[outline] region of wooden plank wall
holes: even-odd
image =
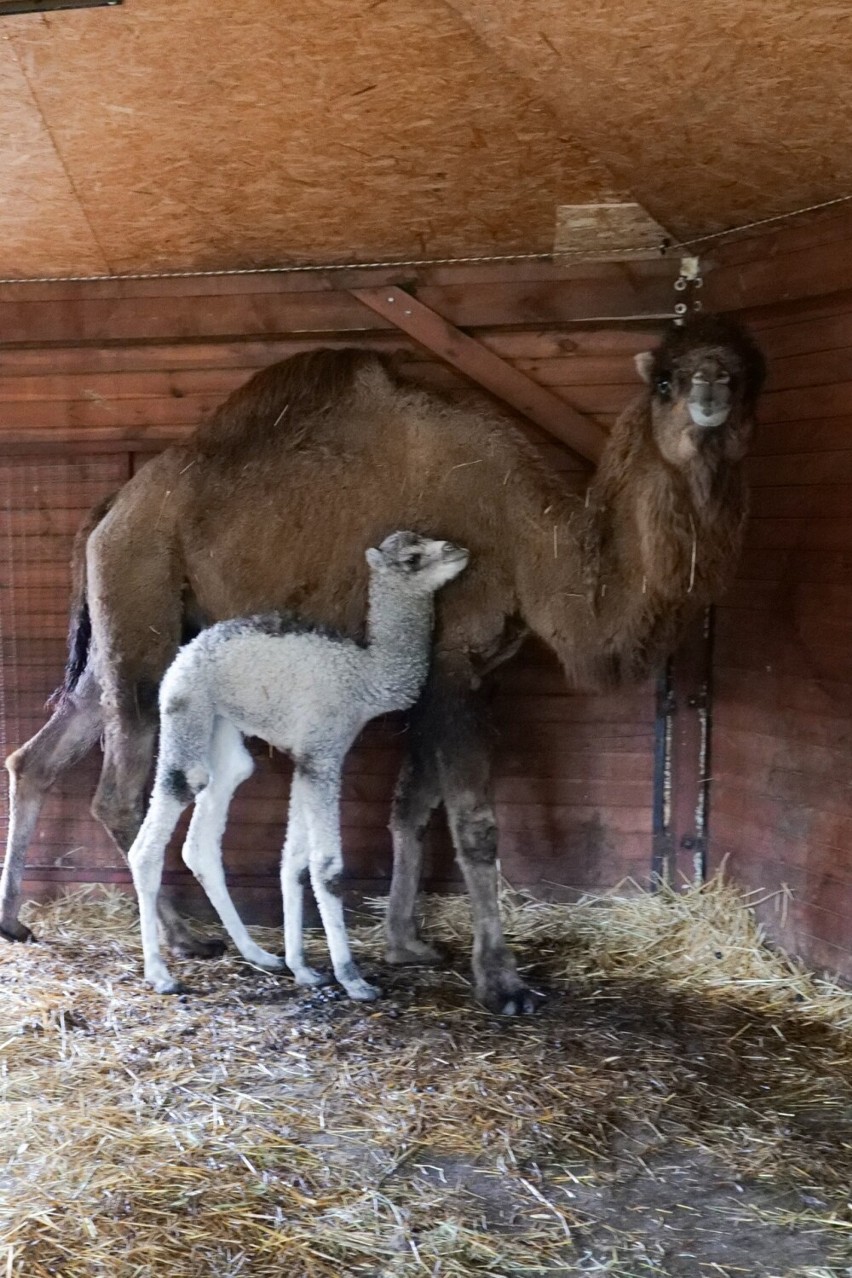
[[[736,250],[743,263],[728,268],[739,289],[739,301],[767,303],[749,314],[770,360],[771,372],[752,458],[753,514],[739,576],[717,614],[714,671],[710,869],[725,863],[730,874],[758,893],[759,908],[772,936],[811,963],[852,976],[852,334],[852,292],[835,292],[849,258],[852,228],[846,220],[773,237],[762,256],[753,246]],[[778,290],[789,290],[791,277],[813,294],[799,303],[768,302],[773,261]]]
[[[404,349],[424,382],[452,388],[461,381],[341,291],[299,289],[300,279],[258,277],[246,280],[143,281],[126,284],[8,286],[0,290],[0,592],[3,667],[0,732],[5,753],[42,725],[44,699],[60,678],[64,660],[70,542],[81,515],[158,449],[182,436],[253,370],[299,349],[334,341]],[[650,871],[653,703],[650,686],[608,697],[570,695],[548,654],[532,649],[494,682],[498,735],[497,784],[503,869],[510,880],[551,892],[613,886],[627,874],[645,882]],[[604,316],[665,309],[669,296],[654,273],[607,272],[561,292],[532,266],[527,280],[471,279],[424,285],[417,294],[574,405],[607,425],[636,389],[631,356],[654,339],[651,331],[582,328],[576,321],[583,308]],[[45,806],[31,856],[27,889],[42,893],[72,882],[130,881],[114,849],[87,811],[98,767],[94,758],[61,782]],[[389,720],[370,727],[347,765],[343,815],[349,885],[366,892],[384,891],[391,862],[386,824],[400,745],[398,724]],[[284,825],[287,764],[267,757],[237,799],[226,840],[232,885],[242,907],[256,920],[277,921],[276,867]],[[445,834],[439,825],[432,838],[428,873],[433,888],[457,881]],[[200,895],[174,854],[166,877],[177,900],[200,909]],[[574,487],[584,483],[583,472],[569,452],[554,443],[546,453]],[[558,316],[536,327],[513,328],[520,316]]]

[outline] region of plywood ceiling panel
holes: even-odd
[[[521,3],[496,3],[492,0],[447,0],[489,47],[551,106],[566,131],[606,165],[662,223],[684,236],[734,225],[840,195],[852,189],[852,6],[847,3],[803,3],[799,0],[704,0],[700,3],[669,0],[525,0]]]
[[[112,269],[232,267],[301,259],[443,254],[551,247],[555,204],[623,196],[603,165],[561,133],[551,108],[493,54],[441,0],[407,0],[389,5],[371,0],[306,0],[283,7],[279,1],[128,0],[121,9],[91,10],[4,22],[65,166]],[[56,218],[46,206],[35,222],[47,242]],[[7,247],[0,246],[4,272],[19,268]]]
[[[0,217],[0,272],[31,275],[72,270],[102,272],[108,267],[76,195],[73,184],[52,141],[11,42],[0,38]]]
[[[792,0],[705,0],[700,6],[675,0],[302,0],[126,0],[122,7],[0,18],[0,274],[25,276],[40,273],[222,268],[275,263],[550,250],[559,206],[638,200],[664,227],[686,237],[837,196],[852,187],[852,5]]]

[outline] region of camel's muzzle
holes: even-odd
[[[702,429],[716,429],[725,423],[731,411],[731,400],[730,377],[726,372],[712,380],[699,371],[693,377],[687,403],[687,408],[693,424]]]

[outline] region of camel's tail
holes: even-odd
[[[105,517],[114,503],[118,494],[114,493],[104,499],[89,511],[74,538],[71,561],[72,575],[72,586],[68,638],[68,652],[63,681],[48,699],[47,708],[53,708],[60,704],[76,687],[88,663],[91,640],[91,621],[87,597],[86,566],[86,547],[89,536]]]

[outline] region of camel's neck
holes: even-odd
[[[640,417],[625,415],[615,428],[585,502],[550,502],[535,518],[535,531],[527,540],[520,607],[529,625],[557,652],[571,680],[594,683],[640,675],[674,645],[686,619],[719,592],[739,550],[747,499],[741,466],[707,453],[688,468],[670,465],[660,456]]]
[[[641,428],[641,416],[637,409],[636,420],[620,422],[590,489],[588,507],[592,538],[599,545],[599,588],[611,583],[610,588],[630,596],[635,607],[658,608],[681,601],[701,606],[719,590],[738,550],[746,512],[746,492],[742,466],[723,457],[712,442],[689,463],[678,467],[663,459],[649,433]],[[642,587],[638,595],[632,589],[637,583]]]
[[[379,697],[388,702],[388,709],[403,709],[415,702],[425,681],[429,666],[434,616],[433,595],[414,596],[392,579],[376,575],[370,581],[367,627],[367,651],[370,659],[371,685]]]

